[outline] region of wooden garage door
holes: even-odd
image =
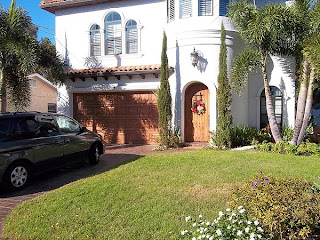
[[[102,135],[107,143],[145,143],[150,144],[155,143],[155,139],[158,135],[158,119],[157,100],[155,95],[151,92],[120,92],[116,93],[74,93],[74,112],[73,114],[74,118],[89,129]]]

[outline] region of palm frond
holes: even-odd
[[[243,89],[243,88],[248,80],[249,75],[256,67],[260,67],[262,66],[260,53],[256,50],[248,49],[249,50],[245,50],[239,54],[233,59],[234,63],[231,72],[231,85],[232,89],[238,93],[240,96]]]

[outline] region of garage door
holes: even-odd
[[[102,135],[107,143],[145,143],[149,144],[156,143],[155,139],[158,135],[158,119],[157,100],[155,95],[151,91],[147,92],[129,92],[107,93],[75,93],[73,100],[74,112],[72,116],[89,129]]]

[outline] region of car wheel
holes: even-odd
[[[22,162],[15,162],[9,166],[4,175],[4,183],[7,188],[15,190],[21,189],[25,187],[29,181],[31,174],[29,166],[26,163]]]
[[[94,165],[98,163],[99,162],[100,152],[101,152],[98,144],[96,143],[94,143],[91,147],[89,151],[89,163],[92,165]]]

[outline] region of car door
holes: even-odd
[[[38,115],[37,117],[38,125],[37,130],[33,139],[35,161],[37,170],[47,170],[51,169],[58,168],[63,164],[63,139],[60,134],[58,126],[57,126],[53,117],[49,115]]]
[[[56,120],[60,130],[62,136],[64,141],[64,159],[65,163],[77,162],[78,161],[86,159],[88,155],[88,142],[86,137],[86,133],[81,131],[81,125],[74,120],[66,116],[62,115],[56,115]]]
[[[15,121],[13,130],[14,137],[18,145],[20,140],[26,148],[32,148],[33,150],[34,159],[32,160],[34,164],[34,171],[40,171],[47,170],[61,166],[61,161],[63,154],[63,140],[61,136],[53,118],[49,116],[41,116],[29,116],[16,118]]]

